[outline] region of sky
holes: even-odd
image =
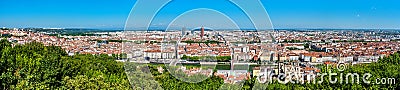
[[[260,0],[266,11],[268,12],[269,18],[274,28],[339,28],[362,29],[374,28],[379,29],[400,29],[400,0]],[[119,29],[123,28],[128,20],[128,24],[131,20],[127,19],[133,15],[148,18],[153,17],[147,15],[138,13],[130,14],[132,8],[135,4],[136,0],[0,0],[0,27],[21,27],[64,28],[88,28],[111,29],[109,28]],[[162,16],[155,18],[151,25],[158,26],[164,26],[187,27],[191,28],[203,25],[214,27],[228,28],[237,26],[242,27],[247,27],[247,20],[242,12],[235,12],[237,8],[229,8],[229,5],[221,5],[218,0],[172,0],[171,2],[180,7],[191,7],[200,6],[226,9],[226,11],[217,12],[205,9],[197,10],[183,14],[179,13],[180,17],[176,18],[168,18],[167,15],[175,15],[177,11],[183,12],[187,9],[181,8],[174,8],[165,10],[159,14]],[[131,27],[144,27],[145,24],[136,24]],[[164,23],[164,21],[175,19],[174,23]],[[146,3],[148,7],[156,3]],[[240,20],[236,23],[232,20]],[[225,17],[229,14],[229,18]]]

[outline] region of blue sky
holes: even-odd
[[[261,0],[268,13],[274,27],[277,28],[393,28],[400,29],[400,9],[399,0]],[[131,9],[136,1],[137,0],[0,0],[0,23],[0,27],[48,27],[71,28],[123,28]],[[199,20],[211,21],[220,17],[217,15],[203,16],[209,19],[203,19],[191,18],[189,17],[180,19],[180,22],[187,23],[188,27],[194,27]],[[215,0],[201,0],[202,4],[200,5],[208,5],[223,8],[225,5],[214,5]],[[217,27],[227,25],[224,23],[211,23]],[[186,6],[190,6],[193,4],[181,3],[179,5]],[[188,15],[196,16],[196,12]],[[198,17],[203,15],[198,13]]]

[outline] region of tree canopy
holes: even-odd
[[[0,44],[1,55],[0,62],[0,85],[1,89],[71,89],[130,89],[129,81],[128,81],[124,72],[123,63],[116,62],[115,58],[104,55],[87,55],[82,54],[74,56],[67,56],[66,52],[59,47],[53,46],[44,46],[42,43],[34,42],[22,45],[16,45],[12,47],[10,42],[1,39]]]

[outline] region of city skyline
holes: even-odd
[[[0,0],[0,71],[0,90],[27,89],[93,89],[152,90],[156,89],[177,90],[186,90],[190,89],[199,90],[273,90],[334,89],[389,89],[400,90],[400,30],[400,9],[399,0],[386,0],[382,1],[374,0],[113,0],[27,0]]]

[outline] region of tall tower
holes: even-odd
[[[181,37],[183,37],[186,33],[186,27],[183,27],[181,31]]]
[[[202,25],[201,30],[200,38],[201,36],[201,39],[204,35],[204,27]]]

